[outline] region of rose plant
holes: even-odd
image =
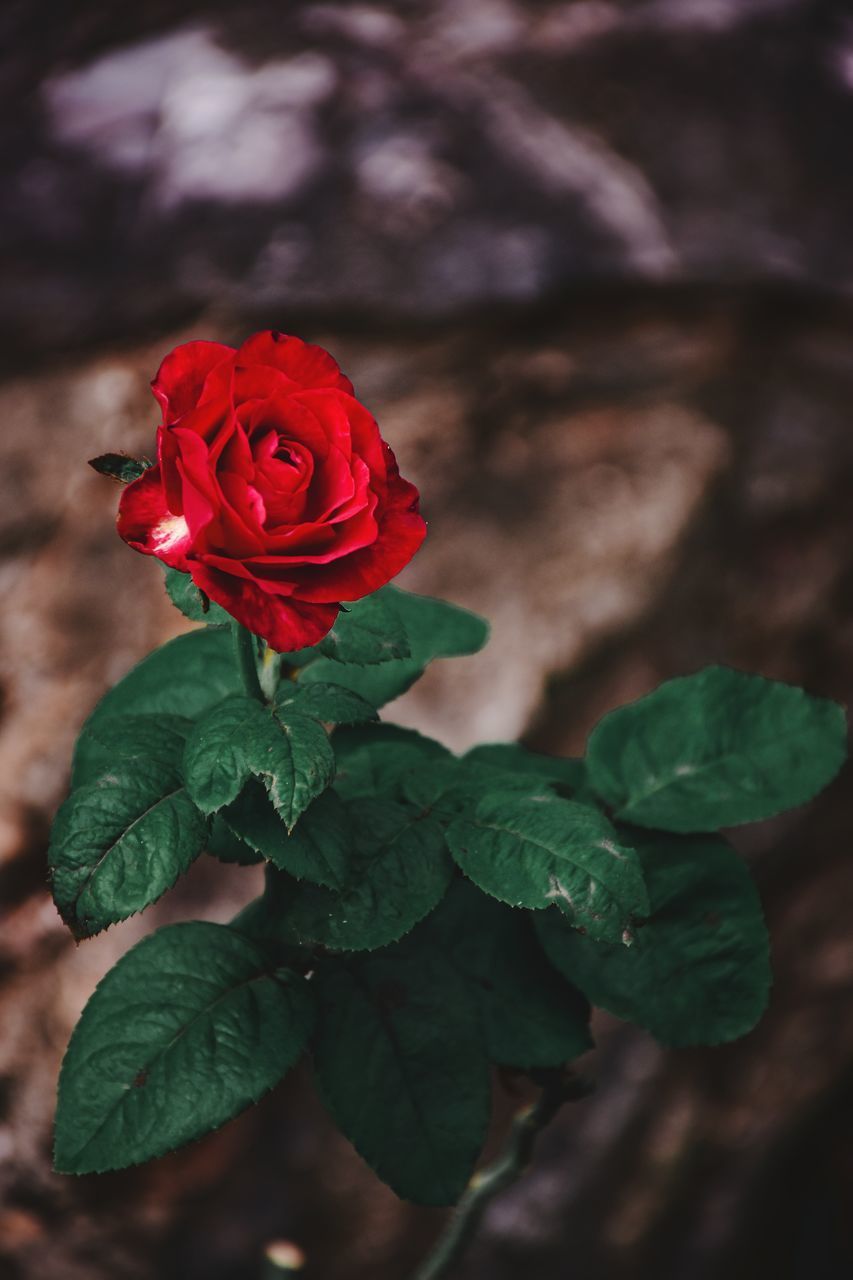
[[[583,760],[545,757],[512,743],[482,745],[456,757],[443,744],[379,719],[380,710],[410,686],[432,660],[474,653],[487,641],[487,623],[461,608],[388,585],[425,537],[416,494],[330,354],[293,337],[262,332],[235,350],[217,343],[191,342],[168,355],[152,385],[163,410],[155,464],[107,454],[92,465],[123,482],[117,530],[131,546],[164,562],[171,600],[200,627],[158,648],[106,694],[84,725],[74,755],[71,792],[57,815],[49,853],[53,898],[77,939],[92,936],[155,902],[200,855],[265,867],[265,892],[228,925],[192,922],[163,927],[134,946],[97,986],[72,1036],[59,1081],[54,1162],[62,1173],[100,1172],[152,1159],[217,1127],[265,1094],[307,1052],[328,1110],[362,1156],[399,1195],[426,1204],[464,1206],[423,1277],[444,1275],[487,1197],[522,1169],[536,1131],[579,1086],[567,1066],[589,1050],[591,1004],[645,1028],[664,1045],[714,1045],[746,1034],[762,1015],[770,983],[769,948],[759,900],[748,870],[718,830],[764,819],[810,800],[834,777],[845,757],[845,716],[839,705],[778,682],[717,665],[666,683],[644,698],[611,712],[592,730]],[[471,1182],[489,1121],[492,1067],[515,1068],[543,1088],[540,1101],[516,1122],[503,1160]]]

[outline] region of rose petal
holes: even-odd
[[[237,351],[236,365],[243,368],[253,364],[268,365],[280,370],[291,381],[301,387],[334,387],[353,395],[353,385],[341,372],[334,358],[320,346],[306,343],[299,338],[276,331],[264,331],[250,337]]]
[[[256,433],[265,433],[271,428],[276,430],[282,438],[302,445],[311,451],[316,460],[322,460],[328,454],[330,447],[329,435],[323,424],[312,409],[300,403],[295,397],[284,394],[276,394],[254,404],[245,426],[250,443]]]
[[[388,489],[385,507],[377,514],[379,525],[378,536],[372,544],[323,567],[293,568],[292,575],[296,595],[301,599],[318,602],[355,600],[383,586],[401,571],[417,551],[426,536],[426,523],[418,512],[419,495],[415,486],[400,478],[392,450],[386,445],[388,465]]]
[[[192,565],[192,576],[196,585],[244,626],[263,639],[277,652],[290,652],[316,644],[331,629],[339,610],[336,604],[315,604],[284,598],[265,591],[258,583],[211,569],[207,564],[197,563]]]
[[[144,554],[156,556],[168,565],[185,571],[187,567],[186,554],[191,548],[191,538],[187,522],[183,516],[172,513],[168,508],[158,465],[154,466],[124,488],[121,495],[117,519],[117,528],[120,535],[127,543]]]
[[[190,442],[188,447],[192,448],[192,437],[196,436],[206,444],[203,455],[197,449],[193,455],[204,459],[204,465],[198,472],[197,487],[201,493],[207,492],[209,487],[205,478],[210,469],[208,463],[209,449],[215,449],[219,453],[236,430],[236,418],[228,402],[221,399],[188,412],[181,416],[179,423],[160,427],[158,431],[158,458],[163,474],[163,480],[170,509],[178,514],[183,512],[183,485],[178,473],[177,462],[182,449],[182,439]]]
[[[321,466],[316,469],[305,509],[312,519],[322,521],[327,520],[331,512],[357,498],[357,505],[363,505],[366,485],[357,490],[356,477],[352,461],[333,445]]]
[[[206,382],[211,372],[235,354],[234,348],[221,343],[206,341],[193,341],[176,347],[163,361],[151,385],[155,396],[162,406],[164,424],[172,422],[198,406],[202,401]]]

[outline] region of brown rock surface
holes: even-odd
[[[713,659],[734,662],[844,698],[853,678],[849,488],[853,447],[844,417],[853,367],[844,353],[851,323],[845,315],[776,319],[775,310],[653,298],[531,319],[522,339],[512,326],[466,327],[426,338],[318,333],[350,370],[425,496],[432,531],[406,582],[477,608],[494,621],[493,644],[478,658],[440,664],[388,713],[458,744],[518,734],[551,751],[577,752],[597,715],[667,676]],[[108,352],[6,385],[2,392],[6,478],[3,643],[5,701],[0,753],[3,800],[2,1046],[3,1242],[11,1274],[57,1276],[242,1275],[269,1238],[293,1236],[308,1250],[311,1277],[398,1276],[418,1257],[440,1215],[399,1206],[334,1133],[301,1078],[282,1087],[259,1109],[193,1148],[145,1169],[99,1179],[58,1179],[47,1167],[53,1082],[68,1030],[97,978],[140,933],[160,921],[190,917],[225,919],[256,889],[257,873],[204,865],[151,912],[75,949],[62,932],[44,889],[44,841],[51,812],[63,793],[73,737],[95,697],[136,659],[184,625],[164,597],[159,567],[127,550],[111,530],[117,489],[84,466],[85,458],[113,446],[144,453],[156,418],[145,381],[175,334],[154,345]],[[704,1053],[662,1054],[643,1038],[603,1020],[594,1070],[600,1091],[555,1125],[527,1182],[493,1208],[465,1276],[563,1275],[567,1256],[588,1276],[717,1276],[743,1248],[753,1266],[752,1231],[776,1193],[770,1169],[801,1141],[822,1142],[820,1114],[843,1089],[853,1047],[847,1007],[853,985],[849,808],[841,782],[813,811],[768,825],[746,841],[766,893],[777,956],[775,1005],[761,1029],[741,1045]],[[833,1131],[820,1149],[825,1168],[840,1139]]]

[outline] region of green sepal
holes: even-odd
[[[139,460],[123,454],[108,453],[89,460],[88,465],[101,474],[117,481],[122,484],[127,484],[139,478],[154,464],[146,459]]]

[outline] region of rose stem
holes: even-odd
[[[411,1280],[441,1280],[461,1258],[471,1240],[487,1208],[495,1196],[515,1183],[528,1168],[536,1139],[541,1131],[554,1117],[566,1101],[586,1096],[590,1088],[585,1082],[566,1072],[556,1071],[543,1073],[544,1086],[537,1101],[517,1112],[503,1150],[495,1161],[474,1175],[455,1210],[447,1228],[430,1255],[413,1276]]]
[[[259,680],[264,696],[268,702],[273,702],[281,677],[283,655],[271,649],[269,645],[265,644],[263,650],[259,672]]]
[[[253,633],[235,621],[232,625],[232,635],[236,660],[245,692],[260,701],[264,701],[257,668],[257,642]]]

